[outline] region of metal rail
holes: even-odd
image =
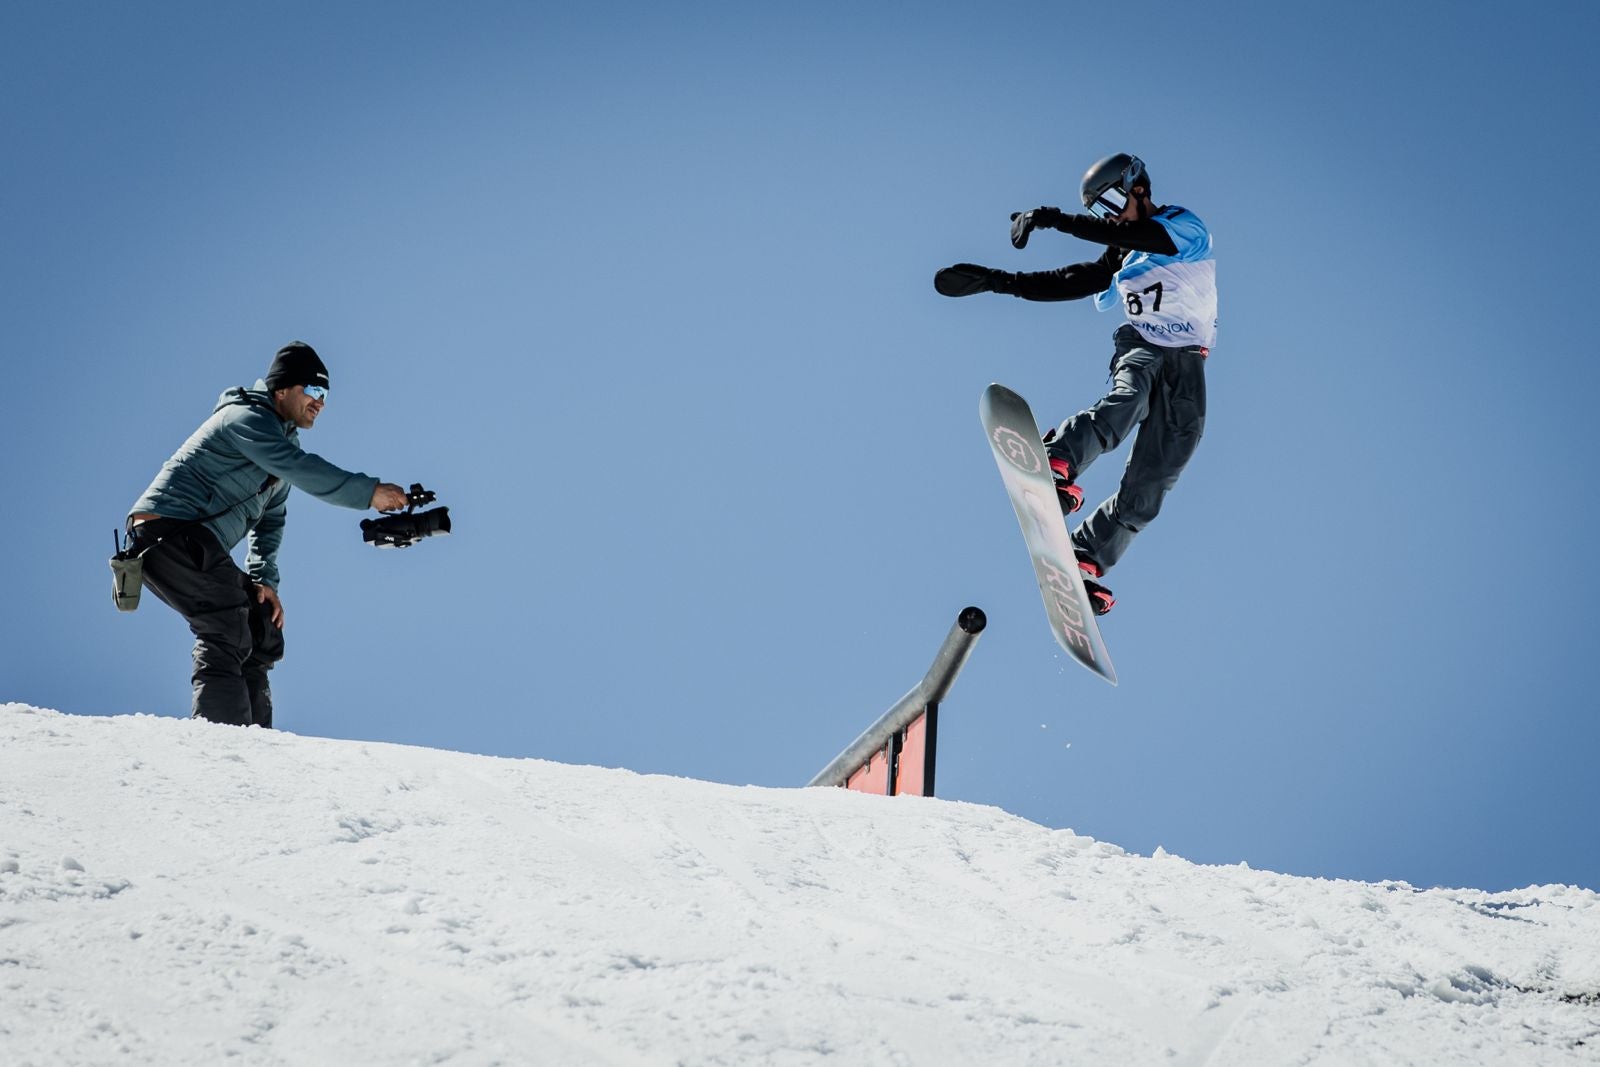
[[[807,786],[840,786],[873,755],[883,749],[892,737],[926,711],[937,708],[947,694],[970,655],[987,621],[984,612],[974,605],[962,610],[924,678],[812,779]]]

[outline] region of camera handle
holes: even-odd
[[[405,513],[409,515],[417,508],[435,502],[437,493],[426,489],[419,483],[412,483],[406,497],[408,505]]]

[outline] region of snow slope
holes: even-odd
[[[1498,894],[1305,879],[1234,867],[1202,867],[1160,852],[1151,858],[975,805],[821,790],[741,788],[611,770],[307,737],[148,716],[100,718],[0,705],[0,1063],[484,1064],[1555,1064],[1600,1063],[1600,895],[1551,885]]]

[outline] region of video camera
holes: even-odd
[[[380,548],[405,548],[424,538],[450,533],[451,525],[447,506],[419,512],[414,509],[435,502],[436,494],[423,488],[420,483],[413,483],[407,495],[408,507],[404,513],[385,515],[381,518],[361,520],[364,541]]]

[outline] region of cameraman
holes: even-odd
[[[127,527],[131,551],[144,553],[144,584],[185,618],[196,638],[193,653],[193,716],[221,723],[272,727],[272,705],[267,673],[283,654],[283,609],[276,590],[279,580],[276,558],[285,526],[286,502],[292,485],[330,503],[355,509],[395,510],[407,506],[405,490],[367,475],[346,471],[299,447],[298,430],[310,429],[327,403],[328,370],[312,347],[296,340],[277,352],[265,377],[252,388],[236,387],[223,392],[214,411],[167,462],[130,511]],[[248,534],[247,573],[236,565],[229,552]]]

